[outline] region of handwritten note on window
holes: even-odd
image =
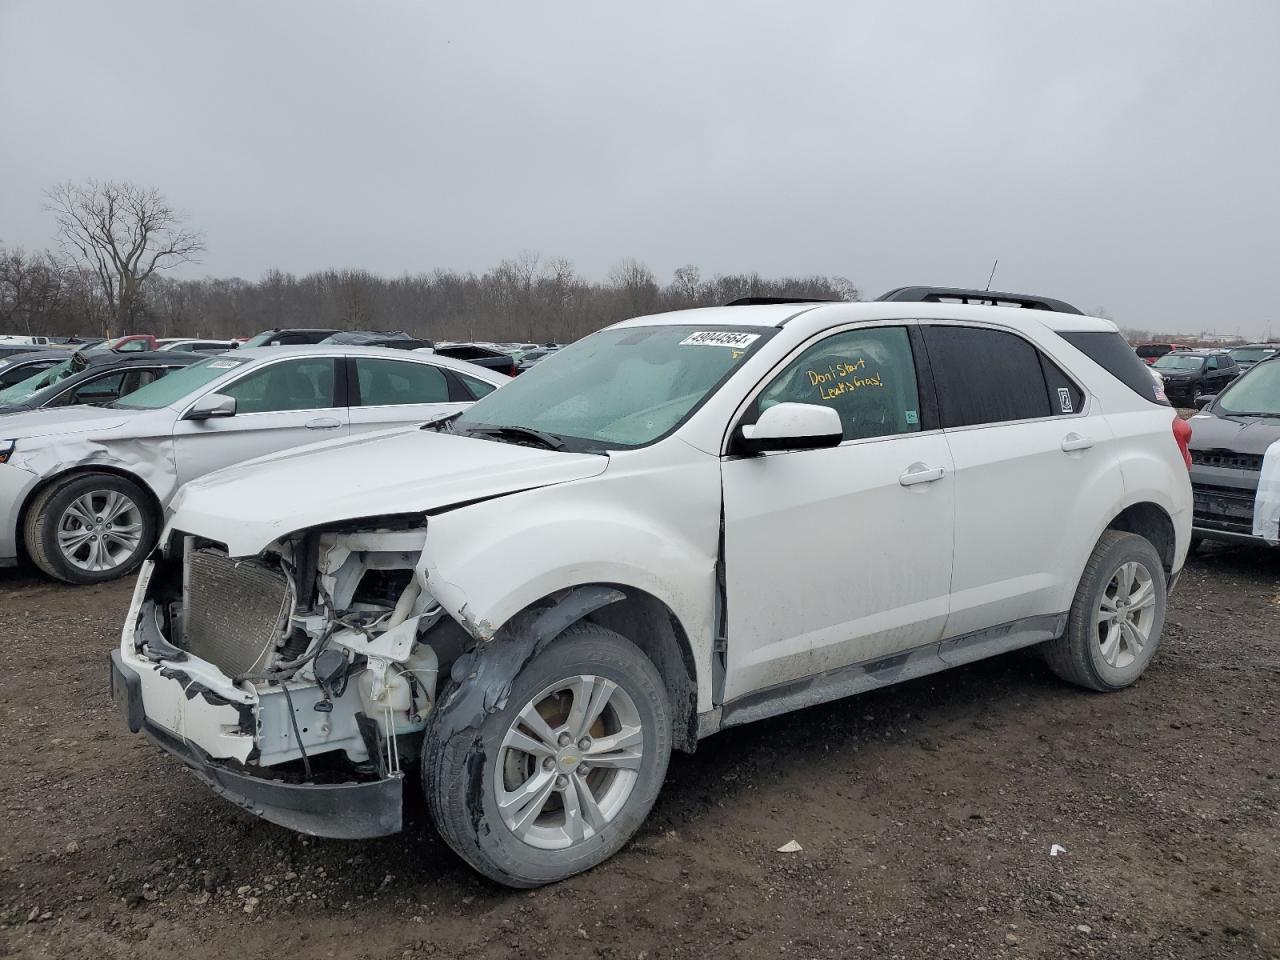
[[[824,372],[811,369],[805,371],[812,386],[817,387],[820,399],[831,400],[857,390],[869,388],[880,388],[884,386],[880,372],[866,372],[866,359],[861,357],[848,362],[842,361],[829,364]]]

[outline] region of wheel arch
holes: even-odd
[[[690,753],[697,743],[697,667],[688,634],[672,609],[658,597],[630,585],[607,583],[584,583],[544,596],[516,613],[489,639],[479,639],[453,660],[450,672],[453,684],[441,702],[435,722],[447,731],[478,725],[485,713],[500,707],[514,678],[531,658],[561,637],[574,624],[585,621],[610,629],[632,642],[649,658],[662,677],[672,712],[672,745]]]
[[[1176,531],[1172,517],[1162,506],[1150,501],[1139,501],[1126,507],[1110,520],[1105,529],[1134,533],[1147,539],[1155,548],[1160,555],[1167,574],[1172,574],[1176,558]]]

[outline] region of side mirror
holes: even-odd
[[[1215,401],[1218,396],[1215,394],[1207,394],[1194,398],[1194,404],[1197,409],[1203,409]]]
[[[183,419],[192,420],[205,420],[213,418],[222,418],[235,416],[237,403],[235,398],[215,393],[211,393],[199,398],[186,413]]]
[[[755,424],[742,425],[736,430],[735,451],[753,455],[769,451],[815,449],[836,446],[843,440],[843,425],[837,412],[831,408],[813,404],[786,402],[772,406],[763,411]]]

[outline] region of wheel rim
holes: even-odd
[[[1121,669],[1132,666],[1149,642],[1156,614],[1156,585],[1150,572],[1141,562],[1129,561],[1118,568],[1104,589],[1096,615],[1096,636],[1102,658],[1111,667]]]
[[[580,675],[548,685],[525,705],[506,733],[499,751],[494,787],[499,812],[505,824],[518,839],[539,849],[563,849],[595,836],[619,815],[635,787],[643,754],[643,727],[633,699],[616,683],[603,677]]]
[[[98,490],[85,493],[70,503],[59,518],[57,528],[57,543],[62,557],[75,568],[89,572],[101,572],[115,569],[128,561],[138,548],[142,539],[143,520],[141,508],[128,495],[112,490]]]

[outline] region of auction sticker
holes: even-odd
[[[760,334],[755,334],[730,331],[703,331],[693,333],[681,341],[679,345],[701,345],[720,346],[732,348],[746,348],[759,338]]]

